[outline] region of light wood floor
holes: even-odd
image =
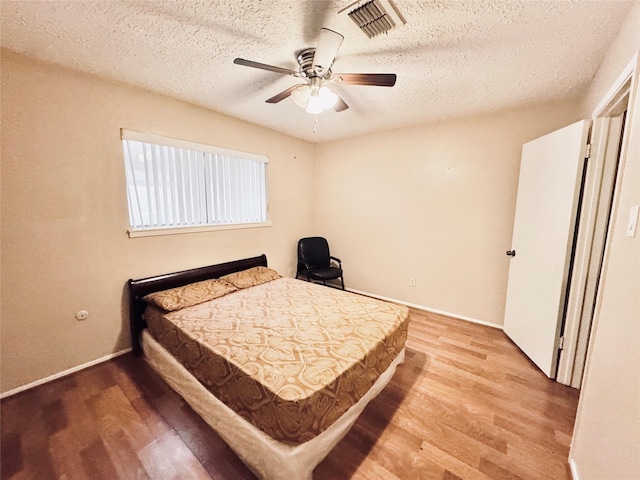
[[[405,361],[385,390],[369,405],[347,436],[314,471],[314,480],[343,479],[465,479],[568,479],[566,463],[579,392],[548,380],[519,351],[500,330],[413,310]],[[255,478],[224,443],[143,361],[130,354],[3,400],[0,405],[2,425],[1,435],[2,479],[106,479],[199,479],[238,480]]]

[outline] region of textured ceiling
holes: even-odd
[[[67,1],[1,0],[1,47],[46,61],[140,87],[209,108],[307,140],[317,142],[503,108],[563,98],[582,93],[597,70],[606,49],[633,2],[609,0],[556,1],[438,0],[398,0],[394,2],[408,23],[385,34],[369,40],[348,17],[336,13],[354,0],[247,0],[129,1],[115,0]],[[394,88],[340,85],[334,88],[351,107],[343,112],[328,111],[317,116],[317,133],[314,133],[314,116],[297,107],[290,98],[276,104],[267,104],[264,100],[299,82],[293,77],[232,64],[235,56],[297,70],[296,51],[315,46],[320,27],[329,27],[345,36],[332,70],[339,73],[397,73],[398,79]]]

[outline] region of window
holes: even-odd
[[[254,154],[230,150],[153,135],[123,130],[122,134],[130,225],[129,235],[133,237],[171,233],[182,233],[223,228],[242,228],[269,225],[266,184],[267,157]]]

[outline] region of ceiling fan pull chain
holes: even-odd
[[[317,128],[318,122],[317,115],[315,115],[314,118],[314,124],[313,133],[316,134],[317,134]]]

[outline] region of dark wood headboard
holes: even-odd
[[[224,263],[150,277],[135,280],[133,279],[128,280],[128,285],[130,308],[130,322],[132,349],[137,356],[142,352],[140,341],[141,332],[146,326],[143,315],[147,303],[141,298],[150,293],[178,287],[196,282],[219,277],[235,272],[258,266],[267,266],[267,259],[265,254],[256,257],[248,258]]]

